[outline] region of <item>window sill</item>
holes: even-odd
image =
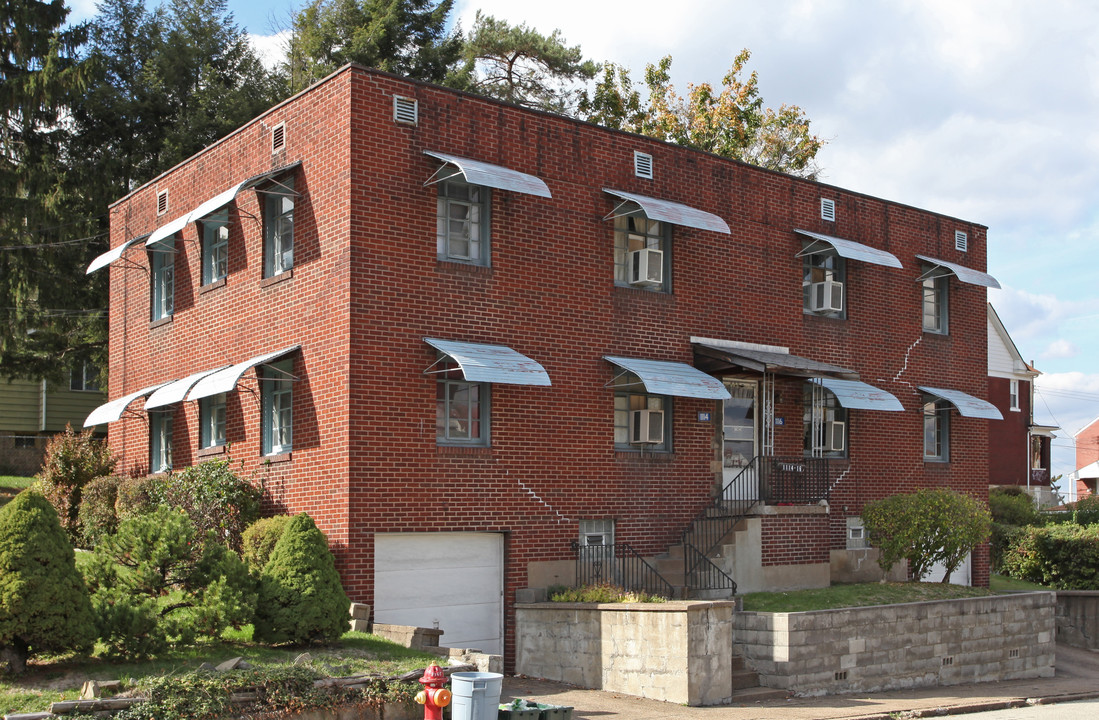
[[[675,451],[631,450],[619,449],[614,450],[616,461],[634,463],[669,463],[675,460]]]
[[[227,450],[227,446],[223,444],[202,448],[200,448],[196,454],[199,457],[206,457],[225,454]]]
[[[292,452],[286,452],[284,453],[280,453],[263,456],[263,463],[269,465],[290,462],[292,459]]]
[[[474,446],[452,445],[436,445],[437,455],[492,455],[492,446]]]
[[[674,295],[672,291],[661,289],[651,289],[615,284],[614,291],[628,297],[645,297],[654,299],[659,298],[666,302],[670,302],[674,300]]]
[[[847,319],[846,314],[831,314],[815,312],[803,309],[803,317],[817,319],[825,321],[846,321]]]
[[[279,283],[293,279],[294,268],[291,269],[274,276],[265,278],[261,280],[260,285],[261,288],[266,288]]]
[[[199,287],[199,294],[203,295],[209,292],[225,287],[227,283],[227,279],[224,277],[211,283]]]
[[[170,315],[169,316],[155,320],[149,322],[149,327],[150,330],[170,325],[174,317]]]
[[[493,267],[490,265],[483,265],[442,258],[437,258],[436,269],[438,271],[464,275],[469,275],[489,277],[493,276]]]

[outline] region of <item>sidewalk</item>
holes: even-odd
[[[573,720],[692,720],[776,720],[889,719],[893,713],[910,713],[914,717],[961,713],[1012,707],[1029,703],[1046,703],[1099,697],[1099,653],[1058,644],[1056,652],[1056,675],[1051,678],[879,692],[866,695],[844,695],[764,701],[740,706],[688,707],[615,693],[578,689],[568,685],[520,677],[505,677],[501,702],[519,697],[536,699],[540,702],[574,707]]]

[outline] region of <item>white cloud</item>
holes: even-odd
[[[1053,342],[1041,353],[1041,357],[1048,359],[1062,359],[1076,357],[1079,353],[1079,349],[1073,342],[1063,339],[1058,339]]]
[[[291,30],[284,30],[272,35],[261,35],[249,34],[248,39],[251,45],[258,55],[266,68],[272,69],[285,60],[291,34]]]

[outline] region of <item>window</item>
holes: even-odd
[[[633,373],[625,372],[614,380],[614,445],[617,450],[638,450],[671,451],[671,399],[667,396],[647,394],[639,377]]]
[[[36,448],[37,444],[37,436],[30,435],[30,436],[15,435],[13,439],[13,447],[19,449]]]
[[[436,389],[436,436],[438,444],[453,445],[489,445],[490,384],[486,383],[469,382],[464,380],[458,365],[448,357],[444,357],[439,361]]]
[[[439,259],[486,266],[490,264],[489,245],[489,220],[490,192],[488,188],[469,184],[456,178],[438,183],[437,218],[437,251]]]
[[[810,382],[806,383],[804,391],[803,442],[805,455],[813,457],[840,458],[847,457],[848,417],[848,410],[841,406],[833,393],[819,384]]]
[[[950,405],[942,401],[927,402],[923,407],[924,429],[924,460],[932,462],[949,462],[949,441]]]
[[[222,446],[226,444],[226,395],[222,393],[212,396],[203,398],[199,401],[200,419],[200,448],[208,448]]]
[[[228,210],[223,210],[204,219],[201,224],[202,228],[202,284],[207,285],[227,277],[228,247]]]
[[[1009,390],[1010,410],[1015,411],[1020,411],[1019,398],[1019,381],[1013,378],[1010,382]]]
[[[151,320],[155,321],[166,318],[171,317],[174,311],[174,262],[175,256],[174,237],[170,237],[155,244],[149,251],[151,268]]]
[[[803,309],[804,313],[836,318],[844,318],[846,314],[845,292],[846,274],[846,261],[833,250],[825,252],[815,253],[803,256]]]
[[[850,550],[855,549],[864,549],[870,547],[866,531],[861,517],[848,517],[846,520],[847,538],[846,543],[846,549]]]
[[[292,400],[293,381],[291,360],[284,360],[267,366],[261,369],[263,455],[272,455],[288,453],[292,450],[292,429],[293,423]]]
[[[171,412],[149,412],[150,439],[150,473],[156,473],[169,472],[172,468],[172,432],[173,418]]]
[[[663,222],[652,220],[640,214],[615,217],[614,263],[615,285],[671,293],[671,226]]]
[[[75,391],[80,391],[97,392],[101,390],[99,383],[99,376],[98,369],[89,362],[86,361],[78,363],[71,371],[70,378],[70,390]]]
[[[922,281],[923,330],[927,332],[946,334],[948,330],[948,288],[949,276],[928,277]]]
[[[264,277],[272,277],[291,270],[293,265],[294,223],[294,185],[293,178],[289,177],[265,189],[264,214]]]

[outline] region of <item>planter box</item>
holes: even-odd
[[[533,703],[524,709],[510,709],[506,705],[501,705],[498,711],[498,720],[572,720],[573,707]]]

